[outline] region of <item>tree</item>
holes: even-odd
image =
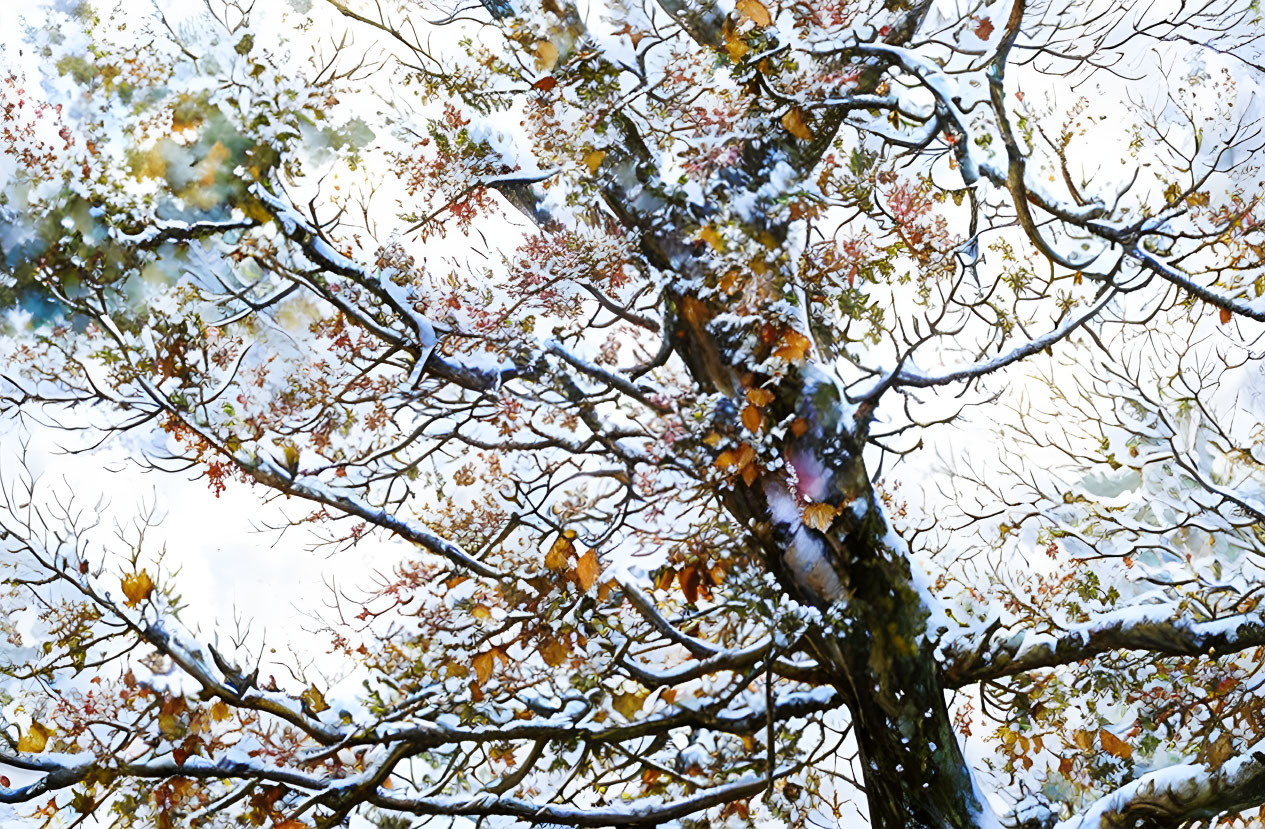
[[[287,499],[347,557],[369,533],[397,538],[407,550],[398,568],[351,604],[341,592],[329,631],[358,695],[337,692],[295,663],[289,675],[259,670],[268,643],[197,638],[179,623],[178,578],[144,544],[144,522],[110,542],[82,508],[53,497],[18,464],[6,463],[2,527],[9,577],[3,750],[0,798],[31,820],[161,825],[339,826],[354,813],[393,827],[432,817],[575,825],[845,824],[853,802],[875,827],[1172,826],[1265,805],[1265,728],[1255,696],[1265,624],[1258,610],[1264,510],[1256,398],[1265,273],[1257,106],[1262,18],[1254,3],[1220,0],[1171,10],[1114,2],[972,4],[959,14],[923,1],[708,4],[487,0],[473,7],[299,0],[267,9],[214,0],[196,15],[84,5],[33,12],[19,61],[4,82],[4,411],[127,443],[139,463]]]

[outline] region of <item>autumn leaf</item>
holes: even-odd
[[[607,155],[606,150],[595,150],[588,153],[584,156],[583,161],[592,176],[595,174]]]
[[[556,64],[559,56],[559,52],[556,46],[548,40],[541,40],[536,43],[535,52],[539,68],[543,71],[551,71]]]
[[[273,829],[312,829],[311,825],[300,820],[294,819],[287,819],[274,825]]]
[[[315,685],[311,685],[300,694],[300,699],[305,703],[311,712],[318,714],[329,709],[329,706],[320,690]]]
[[[474,655],[472,662],[479,685],[485,684],[491,676],[494,667],[495,661],[494,653],[491,651]]]
[[[700,231],[699,238],[706,243],[715,251],[720,252],[723,250],[724,244],[723,238],[715,226],[709,224]]]
[[[18,741],[17,751],[27,753],[40,753],[45,749],[48,739],[51,735],[51,730],[37,722],[32,722],[31,726],[22,734]]]
[[[823,532],[829,528],[838,513],[838,508],[828,503],[814,503],[806,506],[803,511],[803,523],[807,526]]]
[[[573,540],[577,533],[573,530],[564,530],[551,546],[545,558],[545,565],[549,570],[560,571],[567,569],[570,557],[575,551]]]
[[[1232,312],[1226,308],[1222,308],[1220,311],[1220,323],[1224,325],[1230,322],[1233,316]]]
[[[976,36],[981,40],[988,40],[995,28],[989,17],[976,18],[976,24],[973,30]]]
[[[791,363],[802,362],[811,344],[809,338],[794,329],[790,329],[783,335],[780,346],[773,352],[773,356],[781,358]]]
[[[601,568],[595,549],[589,549],[579,560],[575,569],[575,574],[581,591],[586,592],[595,584],[601,572]]]
[[[150,597],[155,585],[145,569],[139,572],[123,577],[121,584],[122,590],[127,600],[126,604],[131,608]]]
[[[551,75],[547,75],[534,82],[532,88],[542,91],[547,92],[555,88],[558,84],[557,79]]]
[[[1103,749],[1114,756],[1124,759],[1130,758],[1133,752],[1132,746],[1105,729],[1101,729],[1098,736]]]
[[[539,651],[542,658],[549,667],[556,667],[562,664],[570,652],[570,648],[566,642],[548,635],[540,645]]]
[[[771,391],[761,388],[751,388],[746,391],[746,399],[753,405],[759,407],[765,407],[775,399],[775,395]]]
[[[697,602],[699,594],[699,590],[701,579],[699,571],[694,567],[687,567],[678,574],[679,585],[687,601],[692,604]]]
[[[759,0],[738,0],[735,7],[741,16],[750,20],[760,27],[767,27],[773,22],[768,8]]]
[[[189,756],[195,756],[199,754],[203,746],[202,741],[195,736],[190,736],[178,747],[172,750],[173,759],[177,765],[183,765]]]
[[[755,433],[759,432],[763,422],[763,418],[758,408],[755,405],[749,404],[743,408],[741,415],[741,421],[744,427],[750,432]]]
[[[475,618],[484,621],[490,619],[492,615],[490,609],[485,605],[480,603],[474,605],[471,609],[471,615]]]
[[[803,112],[798,107],[794,107],[782,116],[781,121],[782,126],[795,137],[807,141],[812,141],[816,137],[810,128]]]
[[[214,703],[210,708],[210,712],[212,720],[218,722],[228,719],[231,715],[231,708],[223,701],[221,700]]]
[[[648,692],[640,692],[636,693],[620,693],[615,695],[611,706],[626,719],[630,721],[634,719],[635,715],[640,711],[645,700],[648,696]]]

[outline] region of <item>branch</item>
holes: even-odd
[[[976,682],[1000,678],[1038,669],[1074,663],[1115,650],[1145,651],[1162,656],[1193,656],[1235,652],[1265,645],[1265,616],[1260,611],[1201,621],[1176,603],[1123,608],[1086,623],[1072,626],[1053,634],[1023,631],[1001,641],[990,635],[984,642],[957,640],[942,648],[944,658],[942,673],[947,686],[957,688]]]
[[[1245,755],[1232,759],[1215,769],[1199,764],[1186,764],[1160,769],[1145,775],[1099,799],[1085,812],[1057,825],[1056,829],[1108,829],[1121,826],[1176,826],[1225,814],[1238,813],[1265,803],[1265,740],[1249,748]]]

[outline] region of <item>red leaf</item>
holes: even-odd
[[[556,87],[558,82],[553,76],[545,76],[532,84],[533,88],[543,91],[549,91]]]

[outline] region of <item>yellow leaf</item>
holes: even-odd
[[[713,431],[708,434],[704,439],[703,442],[710,447],[714,448],[718,446],[723,439],[719,434]]]
[[[741,421],[743,425],[749,432],[758,433],[763,422],[763,419],[758,408],[751,404],[749,404],[743,408],[741,415]]]
[[[187,728],[184,722],[175,713],[168,713],[166,714],[160,714],[158,718],[158,724],[159,730],[163,737],[172,741],[177,740],[185,736],[187,732]]]
[[[823,532],[829,528],[838,512],[836,507],[828,503],[814,503],[806,506],[803,511],[803,523],[807,526]]]
[[[596,173],[608,153],[603,150],[595,150],[586,154],[583,159],[584,164],[586,165],[591,175]]]
[[[810,142],[815,137],[809,126],[804,113],[796,106],[783,115],[781,123],[785,129],[797,138]]]
[[[475,605],[471,610],[471,614],[478,620],[485,621],[491,618],[491,610],[485,605],[480,603]]]
[[[722,34],[725,48],[731,60],[735,63],[739,62],[751,49],[743,38],[737,33],[736,28],[731,19],[727,19],[722,30]]]
[[[154,585],[146,570],[123,577],[121,585],[123,593],[127,599],[126,605],[133,607],[148,598],[154,589]]]
[[[601,568],[595,549],[590,549],[580,558],[575,569],[575,574],[582,591],[587,592],[595,583],[601,572]]]
[[[718,252],[722,252],[724,245],[724,241],[721,235],[714,225],[708,224],[700,233],[698,238],[707,243],[712,249]]]
[[[491,676],[494,665],[494,655],[492,651],[475,655],[472,662],[478,681],[480,685],[486,683]]]
[[[791,363],[802,362],[811,344],[810,340],[804,335],[794,329],[790,329],[783,335],[780,346],[773,352],[773,356],[781,358]]]
[[[213,720],[218,722],[228,719],[231,715],[231,711],[228,705],[224,701],[220,700],[211,705],[210,713]]]
[[[1103,749],[1114,756],[1124,759],[1131,757],[1133,750],[1132,746],[1105,729],[1101,729],[1099,733],[1099,738]]]
[[[539,68],[543,71],[551,71],[556,64],[559,56],[558,48],[549,41],[545,40],[540,40],[536,45],[535,50]]]
[[[613,708],[627,719],[631,721],[640,710],[645,700],[648,696],[648,693],[642,692],[640,693],[622,693],[614,695],[613,704]]]
[[[545,558],[545,566],[551,570],[558,571],[567,569],[570,557],[574,552],[575,548],[572,540],[577,536],[574,530],[566,530],[561,533],[551,546]]]
[[[772,19],[768,8],[759,0],[739,0],[736,4],[736,10],[744,17],[751,20],[758,26],[765,27],[771,25]]]
[[[19,752],[30,753],[40,753],[45,749],[51,730],[36,722],[32,722],[31,726],[22,734],[18,741],[17,748]]]
[[[311,711],[318,714],[323,711],[328,710],[329,706],[322,693],[315,685],[312,685],[300,694],[300,699],[305,702]]]

